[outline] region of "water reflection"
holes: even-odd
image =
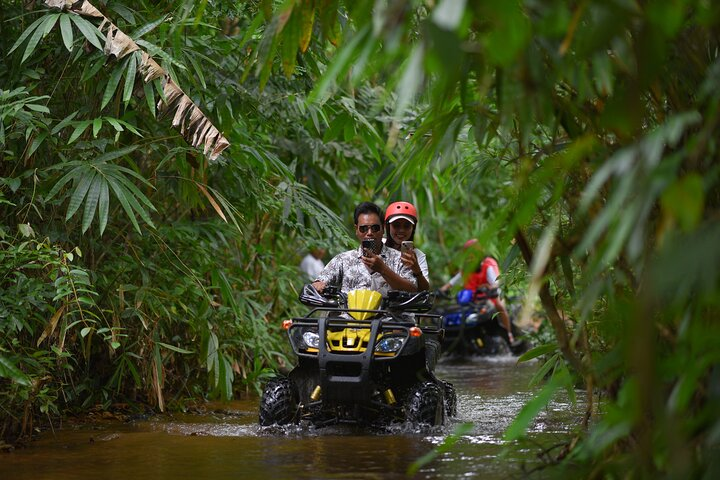
[[[504,457],[503,432],[530,396],[528,382],[535,370],[535,365],[516,365],[514,357],[488,359],[482,358],[459,363],[441,363],[438,376],[455,383],[458,394],[458,417],[448,426],[418,431],[400,427],[387,432],[370,432],[354,427],[261,429],[257,424],[257,401],[234,402],[222,413],[199,415],[178,415],[125,424],[111,423],[94,428],[64,428],[54,434],[47,432],[29,447],[0,457],[0,479],[57,479],[100,478],[104,480],[151,477],[161,479],[206,478],[343,479],[406,478],[405,473],[410,464],[442,442],[459,422],[471,422],[473,427],[452,449],[421,470],[415,478],[503,478],[522,477],[525,470],[538,463],[535,448],[514,449]],[[566,437],[582,417],[582,405],[573,406],[564,399],[559,399],[533,423],[532,442],[547,444]]]

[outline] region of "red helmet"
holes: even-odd
[[[409,221],[414,225],[417,221],[417,210],[411,203],[401,201],[390,204],[387,208],[385,215],[385,222],[391,221],[393,219],[403,218]]]

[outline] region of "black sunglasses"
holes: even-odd
[[[379,224],[373,224],[371,225],[362,225],[358,226],[358,228],[361,233],[366,233],[370,228],[374,234],[381,230],[381,225]]]

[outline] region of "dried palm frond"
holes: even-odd
[[[157,107],[160,113],[173,117],[172,126],[180,131],[185,140],[194,147],[201,148],[210,161],[214,160],[230,145],[228,141],[194,103],[170,77],[168,73],[143,50],[142,57],[137,73],[146,84],[161,77],[165,98],[159,101]],[[113,56],[120,59],[133,52],[141,49],[133,40],[115,25],[87,0],[44,0],[44,4],[50,8],[56,8],[72,13],[83,16],[101,19],[99,27],[100,32],[105,34],[105,41],[104,52],[106,56]]]

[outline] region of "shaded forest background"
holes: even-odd
[[[417,242],[429,256],[435,286],[451,275],[461,243],[474,236],[502,261],[505,286],[541,303],[553,337],[538,350],[547,381],[506,433],[509,440],[520,438],[531,419],[561,389],[584,391],[589,403],[587,419],[555,468],[589,476],[661,474],[686,477],[719,472],[716,451],[720,437],[719,206],[720,6],[706,0],[604,1],[324,0],[67,2],[50,0],[3,2],[0,17],[0,399],[2,438],[11,442],[61,413],[132,402],[162,411],[207,398],[226,399],[251,392],[287,360],[279,321],[297,311],[298,261],[312,243],[336,253],[350,245],[351,210],[358,201],[413,201],[421,211]],[[597,394],[604,399],[602,414],[595,419]]]

